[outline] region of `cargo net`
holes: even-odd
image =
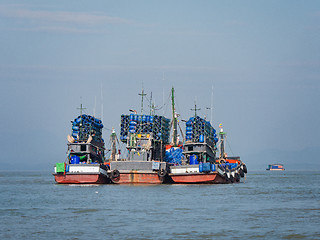
[[[162,140],[164,144],[169,143],[170,127],[170,120],[162,116],[158,116],[130,114],[131,115],[121,115],[121,123],[120,140],[126,144],[128,137],[129,133],[147,133],[152,134],[155,140]]]
[[[89,115],[84,114],[79,116],[72,122],[72,135],[76,142],[85,142],[89,139],[90,135],[94,141],[99,142],[103,142],[102,135],[102,131],[103,125],[101,120]]]
[[[209,141],[217,144],[218,140],[216,133],[216,130],[211,126],[210,122],[203,119],[198,116],[194,117],[191,117],[186,123],[186,141],[195,142],[200,142]]]

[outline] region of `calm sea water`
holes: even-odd
[[[0,172],[0,239],[241,239],[320,239],[320,172],[249,172],[245,183],[222,185],[83,185],[57,185],[51,173],[39,172],[16,173],[10,172]]]

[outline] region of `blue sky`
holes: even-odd
[[[175,86],[177,106],[182,118],[187,119],[193,114],[190,110],[196,101],[200,109],[199,116],[210,118],[211,92],[212,85],[214,100],[213,122],[216,127],[221,122],[227,132],[231,150],[236,155],[240,155],[245,162],[254,169],[263,169],[270,163],[281,162],[293,169],[299,168],[299,159],[307,155],[319,170],[320,166],[317,152],[320,148],[318,137],[320,133],[319,121],[320,79],[320,1],[308,1],[155,1],[6,1],[0,1],[0,80],[2,92],[0,99],[0,126],[2,155],[0,160],[4,167],[12,170],[16,162],[23,169],[51,169],[54,163],[64,160],[66,149],[66,135],[70,133],[70,121],[78,115],[77,107],[83,102],[89,114],[93,114],[96,98],[96,115],[101,118],[101,106],[103,102],[103,119],[106,127],[119,129],[120,115],[128,113],[128,109],[140,109],[140,99],[137,94],[141,91],[142,82],[149,97],[152,91],[156,105],[160,106],[167,101],[171,87]],[[170,116],[170,108],[166,106],[158,112]],[[104,136],[107,142],[109,131],[105,129]]]

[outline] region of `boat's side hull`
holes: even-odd
[[[65,172],[57,172],[57,167],[54,168],[54,172],[53,174],[55,178],[55,181],[60,184],[94,184],[107,183],[111,182],[108,176],[107,169],[105,166],[101,166],[97,164],[66,164],[65,167]]]
[[[159,184],[163,183],[164,179],[164,177],[159,177],[157,173],[158,172],[150,172],[131,170],[133,171],[126,171],[124,172],[120,171],[120,175],[119,176],[115,178],[111,178],[111,180],[113,183],[120,184]]]
[[[196,184],[221,183],[226,183],[228,182],[225,178],[221,176],[217,173],[213,172],[209,173],[194,173],[174,174],[169,174],[169,175],[175,183],[189,184],[192,183]]]
[[[110,170],[109,175],[112,182],[118,184],[160,184],[164,181],[167,171],[167,162],[147,161],[114,161],[110,163]]]
[[[53,174],[55,178],[55,181],[60,184],[95,184],[108,183],[109,181],[108,177],[102,174],[70,174],[66,173],[68,174]]]

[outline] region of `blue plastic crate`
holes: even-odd
[[[211,169],[210,163],[203,163],[203,170],[204,172],[208,172],[212,170]]]

